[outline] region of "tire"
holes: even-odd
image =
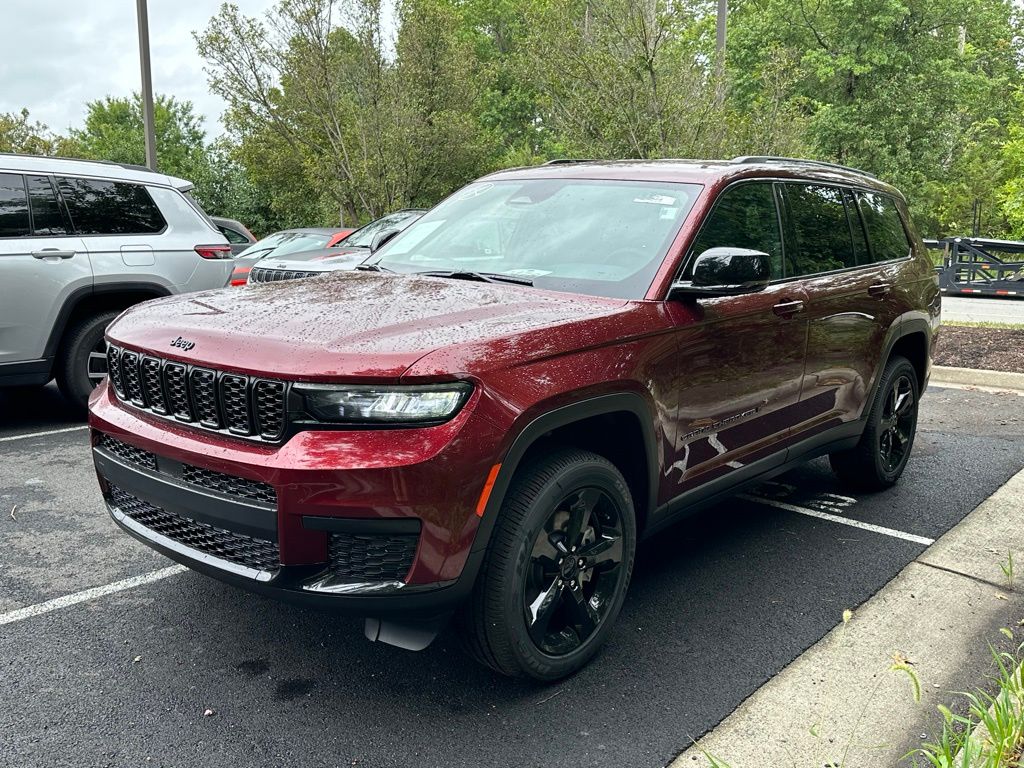
[[[636,530],[632,498],[621,472],[605,458],[587,451],[563,447],[537,457],[517,471],[506,496],[471,598],[457,616],[460,633],[470,655],[501,674],[551,682],[580,670],[602,646],[621,608],[627,590],[635,556]]]
[[[90,355],[99,352],[104,346],[104,335],[107,327],[120,312],[112,311],[86,317],[73,325],[64,338],[56,368],[56,378],[58,386],[65,397],[77,408],[84,411],[93,390],[103,378],[95,378],[101,369],[104,376],[106,371],[105,357],[100,367],[98,358],[94,358],[95,365],[90,376]]]
[[[919,385],[915,369],[907,359],[894,355],[886,364],[876,391],[864,431],[857,445],[852,449],[830,454],[830,463],[834,472],[846,484],[858,490],[879,491],[893,486],[900,478],[910,457],[916,431],[919,400]]]

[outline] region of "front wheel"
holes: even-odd
[[[634,559],[636,534],[633,504],[626,482],[616,467],[598,454],[575,449],[560,449],[534,460],[517,472],[504,501],[472,598],[459,617],[464,642],[473,657],[502,674],[553,682],[583,667],[603,644],[621,608],[628,587]]]
[[[888,361],[881,377],[862,437],[854,449],[830,454],[830,463],[839,478],[852,487],[870,491],[882,490],[895,484],[902,474],[909,459],[915,436],[918,415],[919,389],[916,372],[910,361],[896,355]]]

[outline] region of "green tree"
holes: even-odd
[[[62,146],[62,138],[53,134],[44,123],[30,121],[29,110],[23,109],[17,113],[0,113],[0,152],[46,155],[58,154]]]

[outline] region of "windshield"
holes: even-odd
[[[238,258],[257,255],[261,252],[266,255],[280,256],[300,251],[317,249],[325,247],[330,238],[328,234],[318,233],[278,232],[262,239],[240,253]]]
[[[446,271],[461,273],[473,272],[526,279],[541,288],[620,298],[643,298],[665,254],[701,189],[700,185],[678,183],[564,179],[530,179],[473,183],[451,196],[382,247],[373,263],[390,270],[406,273]]]
[[[369,248],[375,235],[379,232],[391,229],[403,229],[416,219],[422,215],[422,211],[401,211],[377,219],[357,230],[336,245],[345,248],[354,247]]]

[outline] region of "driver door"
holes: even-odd
[[[677,496],[706,482],[725,477],[758,461],[758,471],[784,462],[786,436],[797,418],[807,342],[806,293],[797,283],[783,281],[782,246],[777,190],[772,182],[754,181],[735,184],[722,193],[701,228],[684,263],[683,279],[688,279],[695,258],[711,247],[749,248],[770,254],[773,282],[762,291],[740,295],[686,301],[675,309],[681,314],[677,340],[680,376],[676,407],[674,455],[668,474],[669,496]]]

